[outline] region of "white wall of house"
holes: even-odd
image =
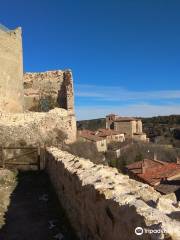
[[[123,134],[118,134],[116,135],[112,135],[112,141],[121,142],[125,141],[125,135]]]
[[[97,148],[98,152],[106,152],[107,150],[107,143],[106,139],[104,139],[97,141],[99,140],[95,141],[91,140],[83,137],[84,136],[80,136],[79,139],[80,140],[84,142],[90,142],[94,144]]]
[[[134,140],[141,141],[147,141],[147,139],[146,134],[136,134],[138,135],[134,134],[133,137]]]
[[[104,140],[94,142],[96,143],[97,150],[100,152],[106,152],[107,150],[107,143],[106,139],[102,139]]]

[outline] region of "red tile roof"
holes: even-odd
[[[125,122],[129,121],[140,120],[139,118],[131,117],[122,117],[115,114],[110,114],[105,117],[108,117],[115,116],[114,122]]]
[[[98,130],[94,132],[95,131],[86,130],[82,130],[78,132],[81,137],[94,141],[100,141],[104,139],[102,138],[109,136],[123,134],[118,131],[113,130],[109,129],[98,129]]]
[[[94,142],[105,140],[103,138],[96,135],[95,135],[93,131],[87,130],[81,130],[83,131],[79,131],[79,136],[87,139],[91,141],[96,141]]]
[[[153,186],[161,181],[161,179],[166,178],[172,177],[178,174],[180,174],[180,164],[164,162],[155,160],[144,159],[146,160],[136,162],[128,165],[127,168],[128,170],[136,175],[141,179],[149,184]],[[142,167],[146,167],[145,168],[144,172],[142,171]]]
[[[96,133],[98,133],[96,135],[103,137],[109,136],[123,134],[120,132],[115,130],[109,129],[98,129]]]

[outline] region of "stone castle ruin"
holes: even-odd
[[[0,111],[12,113],[17,112],[23,112],[24,105],[23,82],[23,67],[22,50],[22,46],[21,27],[11,31],[0,26]]]
[[[37,138],[46,139],[51,134],[52,136],[56,135],[55,131],[60,130],[67,136],[66,142],[74,142],[76,138],[76,122],[74,110],[74,102],[73,79],[71,70],[64,70],[50,71],[38,73],[27,73],[23,74],[23,57],[21,27],[14,30],[9,30],[1,25],[0,26],[0,110],[1,114],[0,121],[1,144],[13,143],[17,145],[18,140],[23,140],[28,144],[36,144],[40,142]]]
[[[120,173],[116,169],[101,165],[97,165],[86,159],[80,158],[57,148],[58,147],[46,147],[45,158],[45,168],[56,191],[59,200],[66,211],[72,226],[75,230],[80,240],[128,240],[132,239],[155,240],[161,239],[176,240],[180,239],[180,224],[178,221],[180,209],[174,195],[170,195],[162,196],[151,187],[145,184],[129,179],[129,177]],[[55,139],[57,130],[67,135],[67,142],[72,142],[76,140],[76,122],[74,110],[74,100],[72,72],[70,70],[60,71],[62,70],[39,73],[25,73],[23,77],[22,43],[21,32],[20,27],[12,31],[0,26],[0,128],[1,144],[6,145],[11,144],[18,145],[21,140],[25,141],[27,145],[35,145],[51,136],[51,143]],[[135,234],[135,228],[141,227],[140,235]]]
[[[69,70],[62,71],[61,69],[56,71],[51,71],[35,73],[24,73],[24,85],[25,107],[26,110],[42,111],[46,111],[55,106],[62,108],[67,110],[73,114],[74,112],[74,104],[73,83],[72,72]]]

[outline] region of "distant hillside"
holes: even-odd
[[[161,144],[171,144],[177,147],[180,147],[180,115],[172,115],[168,116],[161,116],[149,118],[141,118],[143,123],[143,130],[151,140]],[[83,129],[96,130],[99,128],[105,128],[105,118],[99,118],[101,119],[97,119],[78,121],[77,124],[78,129]]]
[[[143,128],[146,133],[150,139],[158,143],[163,144],[171,144],[176,147],[180,147],[180,115],[171,115],[169,116],[161,116],[149,118],[144,118],[142,119],[143,123]]]
[[[157,124],[155,123],[162,124],[167,124],[172,126],[173,125],[179,125],[180,127],[180,115],[172,115],[168,116],[160,116],[148,118],[142,118],[143,122],[143,123],[147,124],[145,123],[150,123]]]
[[[84,129],[95,130],[96,130],[100,128],[105,128],[106,126],[105,118],[101,118],[99,119],[86,120],[80,121],[77,122],[77,126],[78,130]]]

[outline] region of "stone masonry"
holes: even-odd
[[[76,140],[76,122],[74,110],[74,100],[73,79],[71,70],[64,70],[50,71],[38,73],[28,73],[24,74],[24,86],[23,83],[23,71],[21,27],[11,31],[0,25],[0,113],[1,111],[0,122],[1,144],[8,145],[13,142],[17,144],[19,139],[23,140],[28,144],[37,144],[43,136],[47,135],[54,130],[60,130],[67,135],[67,142],[72,142]]]
[[[21,27],[11,31],[1,28],[0,29],[0,112],[22,112],[24,104],[23,81],[23,69],[22,50],[22,46]]]
[[[14,114],[4,114],[0,116],[0,133],[1,137],[0,142],[4,145],[12,144],[19,147],[19,141],[24,141],[28,145],[37,145],[51,138],[51,142],[56,136],[57,129],[67,134],[67,143],[75,141],[76,137],[76,124],[75,117],[69,115],[68,111],[60,108],[56,108],[46,113],[42,112],[42,113],[33,112]]]
[[[106,128],[109,129],[113,129],[122,133],[124,133],[126,138],[132,138],[136,140],[146,141],[148,140],[145,133],[143,133],[142,127],[142,123],[141,119],[134,118],[130,117],[121,117],[117,115],[113,114],[111,114],[106,116]]]
[[[101,165],[96,165],[86,159],[80,158],[53,147],[47,149],[47,160],[46,167],[59,199],[66,211],[73,226],[81,240],[123,240],[138,239],[148,240],[152,239],[157,240],[161,239],[176,240],[180,239],[180,223],[176,219],[180,218],[180,208],[173,194],[162,196],[151,187],[147,185],[128,178],[128,176],[118,173],[117,169]],[[139,236],[135,234],[135,227],[142,227],[144,231],[143,235]],[[153,234],[152,230],[156,231]],[[149,233],[144,232],[149,230]]]
[[[58,70],[56,71],[52,71],[32,73],[25,73],[24,76],[24,81],[25,103],[25,109],[28,110],[32,110],[39,111],[38,107],[40,103],[44,98],[48,99],[49,96],[53,102],[55,106],[51,105],[50,107],[58,107],[63,108],[67,110],[73,114],[74,112],[74,107],[73,84],[73,79],[71,70]],[[40,111],[42,110],[44,109],[40,109]]]
[[[83,240],[121,240],[140,239],[147,240],[152,239],[157,240],[161,239],[176,240],[180,239],[180,224],[177,220],[179,217],[180,208],[173,195],[162,196],[151,187],[145,184],[129,179],[129,177],[119,173],[116,169],[101,165],[96,165],[86,159],[77,157],[54,147],[48,147],[46,155],[46,167],[59,199],[80,239]],[[1,144],[6,145],[10,144],[19,145],[19,141],[23,141],[28,145],[35,145],[51,136],[52,142],[56,137],[57,129],[67,134],[67,142],[73,142],[76,138],[76,121],[74,113],[74,104],[73,81],[71,70],[60,71],[60,70],[41,73],[28,73],[24,75],[25,100],[26,104],[24,110],[23,76],[22,57],[21,29],[19,28],[13,31],[9,31],[0,28],[0,126]],[[151,233],[145,233],[141,236],[135,235],[134,231],[136,227],[141,227],[145,230],[151,231]],[[53,100],[56,108],[49,111],[49,102],[45,102],[46,98]],[[41,112],[32,112],[28,110],[36,111],[36,107],[40,102]],[[160,231],[152,234],[152,230]],[[48,107],[46,108],[43,113],[43,107]]]

